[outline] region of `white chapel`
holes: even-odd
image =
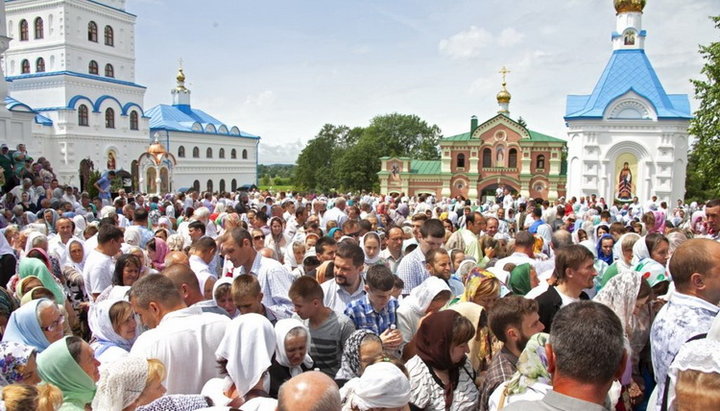
[[[647,34],[642,28],[642,18],[646,0],[615,0],[616,27],[611,37],[613,49],[610,59],[591,94],[567,96],[565,120],[568,128],[568,196],[578,196],[596,194],[609,201],[630,202],[635,195],[643,202],[655,195],[662,201],[674,201],[684,197],[688,144],[688,125],[692,117],[687,94],[667,94],[643,49]]]

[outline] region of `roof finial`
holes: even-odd
[[[500,107],[499,113],[507,115],[509,114],[509,103],[511,99],[511,95],[506,87],[506,75],[511,72],[504,65],[499,72],[502,76],[502,87],[500,91],[496,96],[496,98]]]
[[[179,66],[178,73],[176,76],[177,85],[176,90],[181,91],[187,91],[186,87],[185,86],[185,80],[186,78],[183,71],[183,67],[182,66],[183,62],[182,58],[179,58],[178,61]]]
[[[502,86],[505,87],[506,85],[506,74],[512,72],[505,66],[504,66],[500,69],[499,73],[502,74]]]

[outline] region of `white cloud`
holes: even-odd
[[[296,142],[278,145],[267,144],[261,142],[259,145],[259,162],[262,164],[294,164],[299,154],[305,146],[299,139]]]
[[[469,29],[456,34],[446,39],[441,40],[439,44],[439,51],[444,54],[452,58],[457,59],[471,58],[479,56],[483,48],[490,44],[493,40],[493,35],[485,29],[472,26]]]
[[[251,95],[247,96],[245,103],[246,105],[260,107],[266,107],[272,105],[276,99],[273,91],[269,90],[265,90],[256,95]]]
[[[511,27],[503,29],[498,38],[498,44],[503,47],[508,47],[513,46],[521,42],[524,38],[524,34]]]
[[[439,51],[444,54],[454,59],[466,59],[478,57],[481,55],[483,49],[491,45],[496,44],[501,47],[510,47],[519,44],[523,39],[525,35],[514,28],[510,27],[503,29],[497,36],[485,29],[475,26],[471,26],[467,30],[460,32],[440,41],[439,46]]]

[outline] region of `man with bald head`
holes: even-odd
[[[720,302],[720,243],[709,239],[692,239],[684,242],[676,249],[669,262],[669,270],[676,288],[668,302],[658,313],[652,325],[650,339],[651,345],[652,361],[659,393],[663,392],[668,369],[679,349],[688,339],[698,334],[707,333],[713,320],[720,310],[718,306]]]
[[[170,251],[166,256],[164,261],[166,269],[173,265],[178,264],[182,264],[189,265],[189,259],[188,255],[181,251]]]
[[[165,269],[162,274],[171,280],[181,295],[185,303],[189,307],[198,307],[204,312],[209,312],[228,316],[227,312],[216,304],[214,300],[210,299],[206,300],[200,289],[199,282],[196,275],[192,270],[189,265],[181,264],[175,264],[170,267]]]
[[[338,388],[335,382],[329,377],[323,373],[318,371],[309,371],[298,375],[285,382],[279,389],[277,411],[336,411],[340,410],[342,405]]]

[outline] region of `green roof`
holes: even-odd
[[[527,129],[530,135],[532,141],[543,142],[555,142],[564,143],[567,141],[554,137],[550,136],[531,130]]]
[[[465,133],[459,134],[458,135],[450,136],[442,138],[442,141],[466,141],[471,139],[471,135],[470,131]]]
[[[441,160],[412,160],[410,166],[410,173],[414,174],[418,174],[433,175],[440,174],[441,170]]]

